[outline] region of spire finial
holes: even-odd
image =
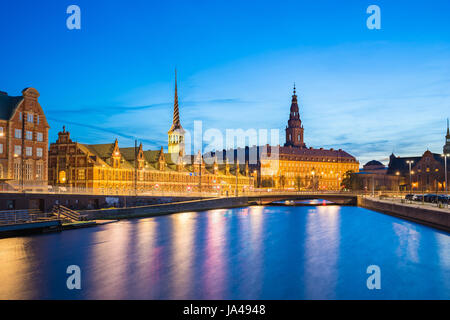
[[[447,135],[450,136],[449,120],[449,119],[448,117],[447,120]]]
[[[178,104],[177,85],[177,70],[175,67],[175,86],[174,105],[173,122],[173,126],[174,124],[177,128],[179,125],[179,108]]]
[[[294,85],[293,92],[295,96],[296,94],[296,86],[294,81]]]

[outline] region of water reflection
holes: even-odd
[[[205,291],[205,296],[214,299],[224,299],[224,289],[226,286],[226,268],[227,270],[225,253],[226,241],[226,218],[224,214],[227,210],[213,210],[208,211],[206,245],[206,255],[204,261],[204,275],[202,280]]]
[[[127,291],[126,283],[127,279],[127,269],[129,265],[129,259],[133,256],[129,255],[128,246],[132,234],[130,230],[134,225],[120,222],[111,226],[108,230],[103,230],[94,234],[93,243],[91,247],[89,260],[90,264],[87,266],[88,276],[92,273],[92,284],[87,283],[88,287],[87,289],[89,297],[97,297],[101,296],[107,299],[120,299]],[[84,271],[83,276],[87,276]]]
[[[170,285],[172,290],[171,294],[174,299],[182,299],[189,296],[190,290],[193,290],[191,278],[192,279],[194,258],[193,245],[194,238],[196,234],[196,222],[195,218],[198,213],[192,212],[185,212],[170,216],[172,224],[172,231],[171,235],[172,243],[171,263],[170,268],[172,272],[170,276],[171,281]]]
[[[398,238],[399,245],[396,250],[398,257],[405,257],[406,255],[407,260],[417,263],[419,262],[419,258],[418,251],[420,244],[420,234],[415,230],[414,225],[410,224],[393,223],[393,229]]]
[[[305,287],[307,299],[335,299],[338,273],[337,264],[339,253],[340,236],[339,232],[340,210],[341,207],[335,206],[329,206],[327,207],[318,207],[308,210],[306,223],[305,260],[305,276],[306,282]]]
[[[345,299],[450,299],[450,234],[357,207],[334,206],[251,206],[253,207],[184,213],[145,219],[133,219],[103,226],[21,238],[0,239],[0,299],[79,299]],[[383,290],[376,292],[366,289],[366,267],[371,264],[381,265]],[[82,291],[72,291],[66,288],[66,269],[69,264],[78,264],[82,270]]]
[[[29,285],[35,280],[27,275],[32,274],[33,263],[32,259],[28,259],[29,255],[27,252],[27,248],[29,244],[29,240],[26,238],[11,238],[9,239],[0,239],[0,264],[1,268],[0,277],[0,297],[7,297],[11,299],[28,299],[32,298],[32,291],[33,285]],[[21,274],[23,277],[17,277],[17,274]]]

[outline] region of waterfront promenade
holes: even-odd
[[[360,196],[358,198],[358,206],[392,215],[412,221],[450,232],[450,207],[440,207],[436,204],[428,203],[417,201],[406,201],[405,199],[397,197],[382,197]]]

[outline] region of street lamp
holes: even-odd
[[[442,155],[444,158],[445,175],[445,193],[448,194],[448,188],[447,184],[448,180],[447,163],[447,158],[448,156],[449,158],[450,154],[444,154]]]
[[[410,182],[410,192],[412,192],[412,182],[411,169],[411,165],[415,162],[411,160],[407,160],[406,162],[409,166],[409,176],[410,180],[409,178]]]

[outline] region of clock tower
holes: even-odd
[[[293,92],[291,105],[290,110],[290,116],[288,121],[288,125],[285,130],[286,130],[286,142],[283,146],[289,146],[302,148],[306,147],[306,146],[303,140],[304,129],[301,122],[299,113],[299,109],[297,99],[295,84],[294,83],[294,88]]]

